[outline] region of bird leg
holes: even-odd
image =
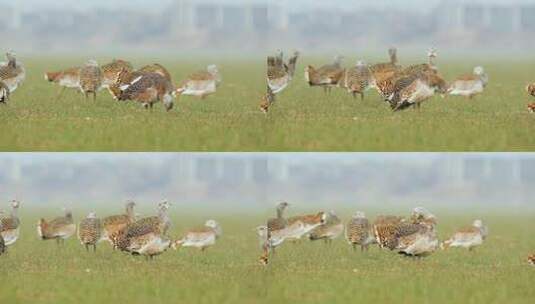
[[[96,89],[93,93],[93,101],[96,101],[97,96]]]
[[[87,252],[89,252],[89,244],[85,244],[86,253]]]
[[[97,243],[93,244],[93,252],[96,252],[96,244]]]

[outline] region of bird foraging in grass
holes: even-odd
[[[319,86],[323,87],[325,94],[330,93],[333,86],[337,86],[343,79],[345,73],[345,69],[341,65],[343,58],[344,57],[340,55],[336,55],[332,64],[324,65],[317,69],[310,65],[305,68],[305,78],[307,82],[310,86]]]
[[[181,247],[194,247],[199,248],[202,252],[207,248],[214,245],[216,241],[222,234],[222,230],[220,225],[214,220],[208,220],[203,227],[200,227],[187,231],[185,235],[180,239],[174,242],[172,246],[175,251]]]
[[[448,89],[448,95],[458,95],[465,96],[471,99],[475,96],[482,93],[484,89],[487,85],[489,80],[488,76],[485,72],[483,67],[478,66],[473,69],[473,73],[468,75],[464,75],[459,77],[455,80],[453,82]]]
[[[443,242],[440,246],[444,249],[451,247],[459,247],[466,248],[471,251],[475,247],[481,245],[486,238],[488,234],[488,229],[481,220],[476,219],[471,226],[465,227],[460,229],[449,239]]]
[[[57,217],[50,221],[41,218],[38,223],[37,230],[39,237],[43,240],[50,240],[55,239],[58,245],[63,244],[65,240],[69,238],[76,233],[76,226],[74,223],[72,213],[69,209],[64,208],[65,216]]]
[[[275,101],[275,95],[269,86],[267,86],[267,92],[262,97],[260,105],[260,109],[263,113],[267,114],[271,106]]]
[[[311,241],[324,239],[325,243],[330,243],[337,238],[343,233],[344,229],[344,225],[338,217],[335,212],[331,210],[326,215],[325,223],[322,224],[312,230],[309,235],[309,238]]]

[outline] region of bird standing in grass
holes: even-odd
[[[345,71],[341,64],[344,56],[336,55],[332,64],[324,65],[317,69],[310,65],[305,68],[305,78],[307,82],[310,86],[319,86],[323,87],[325,93],[330,93],[333,86],[337,86],[343,79]]]
[[[171,224],[168,212],[170,205],[166,200],[158,204],[158,215],[144,218],[129,224],[124,228],[114,233],[110,237],[115,247],[123,251],[128,252],[134,255],[143,255],[151,259],[155,256],[160,254],[167,250],[171,245],[171,241],[167,235],[167,232]]]
[[[349,93],[351,93],[354,98],[358,95],[360,95],[362,101],[364,98],[364,92],[372,86],[374,82],[372,74],[367,64],[359,60],[356,65],[357,66],[347,69],[345,72],[343,80],[343,85]]]
[[[49,82],[58,84],[62,88],[55,99],[59,99],[67,88],[80,89],[80,77],[81,67],[74,67],[70,68],[61,71],[51,72],[46,72],[44,78]]]
[[[117,81],[117,76],[120,71],[124,69],[128,72],[133,72],[133,67],[131,63],[127,61],[119,59],[114,59],[111,63],[106,64],[101,67],[102,79],[102,88],[108,88],[112,85]]]
[[[284,215],[285,211],[289,205],[287,202],[282,202],[277,205],[276,211],[277,217],[268,219],[267,224],[267,234],[266,241],[263,246],[263,253],[260,258],[260,262],[265,265],[267,265],[269,261],[269,255],[272,249],[278,246],[283,242],[286,237],[288,222]]]
[[[394,240],[390,249],[407,256],[418,257],[426,256],[434,252],[439,246],[436,230],[436,217],[423,207],[418,207],[413,210],[411,218],[409,222],[402,222],[396,227]]]
[[[22,83],[25,79],[26,74],[24,66],[17,60],[14,52],[10,51],[6,55],[7,62],[0,63],[0,102],[5,103],[8,101],[10,94],[14,92]]]
[[[214,220],[207,220],[204,226],[192,229],[186,232],[182,238],[178,240],[173,243],[173,248],[176,250],[182,247],[194,247],[198,248],[202,251],[209,247],[214,245],[216,241],[222,234],[222,230],[219,224]]]
[[[76,226],[72,217],[72,213],[68,208],[63,208],[65,215],[63,216],[57,217],[50,221],[44,219],[40,219],[37,225],[37,233],[42,240],[55,240],[58,245],[63,245],[65,241],[76,233]]]
[[[93,100],[95,101],[97,97],[97,93],[101,86],[101,82],[102,80],[101,75],[101,71],[98,64],[96,60],[91,59],[83,67],[80,72],[80,89],[84,95],[87,100],[89,94],[93,94]]]
[[[471,226],[465,227],[460,229],[449,239],[443,242],[441,245],[442,248],[457,247],[467,248],[468,250],[472,251],[474,247],[480,246],[486,238],[488,234],[488,229],[481,220],[476,219]]]
[[[6,216],[0,216],[0,233],[4,241],[5,246],[9,246],[13,244],[18,240],[20,233],[20,220],[18,216],[18,210],[20,206],[20,202],[18,201],[14,200],[10,202],[12,210],[10,215]]]
[[[101,239],[102,233],[102,229],[101,220],[96,217],[96,212],[90,212],[87,217],[80,222],[78,229],[78,237],[82,245],[84,245],[87,251],[89,251],[89,247],[92,246],[95,253],[96,251],[96,245]]]
[[[447,82],[437,73],[433,71],[426,71],[424,72],[417,72],[400,77],[395,83],[394,88],[394,92],[389,99],[390,104],[393,111],[397,111],[409,108],[410,107],[415,105],[418,110],[422,103],[426,101],[433,96],[435,93],[446,94],[447,90]]]
[[[315,214],[299,215],[287,219],[288,223],[285,229],[285,235],[284,239],[291,240],[301,240],[304,236],[308,236],[313,230],[325,224],[329,214],[323,212],[319,212]]]
[[[448,89],[448,94],[453,95],[458,95],[465,96],[471,99],[475,96],[482,93],[484,89],[487,85],[489,79],[482,66],[478,66],[473,69],[473,74],[465,75],[461,76],[454,80]]]
[[[357,211],[349,221],[346,225],[345,232],[345,237],[347,241],[353,248],[353,250],[356,250],[356,246],[360,245],[361,251],[368,250],[369,245],[375,242],[369,221],[366,217],[365,212]]]
[[[37,230],[39,237],[43,240],[50,240],[55,239],[58,245],[64,244],[65,240],[69,238],[76,233],[76,226],[74,223],[72,213],[69,209],[64,208],[64,216],[58,217],[50,221],[46,221],[45,219],[41,218],[38,223]]]
[[[215,93],[217,88],[221,81],[221,77],[219,73],[218,69],[216,65],[209,65],[205,71],[199,71],[188,76],[188,78],[182,82],[176,90],[177,95],[188,95],[197,96],[203,99],[207,96]]]
[[[118,99],[120,101],[134,100],[142,104],[143,107],[147,109],[152,109],[154,104],[159,101],[162,101],[166,111],[170,111],[173,107],[173,97],[175,89],[171,82],[159,73],[146,73],[133,80],[133,81],[123,87]]]
[[[102,238],[107,240],[111,242],[110,236],[118,231],[123,229],[129,224],[133,223],[135,221],[135,217],[134,208],[136,204],[132,201],[127,201],[125,208],[126,209],[125,214],[114,215],[106,217],[102,219],[103,234]]]
[[[327,243],[331,243],[335,239],[339,237],[344,231],[344,225],[338,217],[335,212],[331,210],[326,215],[325,223],[320,225],[312,230],[309,235],[309,238],[311,241],[323,239]]]
[[[373,224],[373,230],[376,241],[380,248],[392,248],[395,246],[396,228],[398,225],[406,221],[403,217],[394,216],[390,215],[379,215],[375,220]]]

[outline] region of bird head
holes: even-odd
[[[212,75],[217,75],[219,72],[217,66],[214,64],[212,64],[207,66],[207,72],[208,72]]]
[[[475,221],[474,219],[473,225],[474,227],[481,228],[483,227],[483,223],[482,220],[478,219],[476,219]]]
[[[12,200],[11,203],[12,208],[17,209],[20,207],[20,202],[17,200]]]
[[[353,216],[354,219],[359,219],[366,218],[365,212],[361,211],[357,211]]]
[[[92,211],[93,212],[90,212],[87,216],[88,219],[95,219],[96,217],[96,212]]]
[[[485,72],[483,67],[482,66],[478,66],[473,69],[473,74],[477,76],[481,76],[484,75]]]
[[[94,59],[90,59],[86,62],[86,66],[91,67],[98,67],[98,62]]]
[[[132,200],[127,200],[126,204],[126,208],[130,209],[135,207],[136,205],[136,203]]]

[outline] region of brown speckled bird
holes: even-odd
[[[534,97],[535,97],[535,83],[531,84],[530,84],[526,86],[526,90],[528,94]]]
[[[217,88],[221,82],[221,77],[218,69],[216,65],[210,65],[203,71],[199,71],[188,76],[186,80],[181,83],[176,90],[176,93],[180,95],[188,95],[197,96],[203,99],[207,96],[215,93]]]
[[[93,100],[95,101],[97,97],[97,93],[101,86],[102,77],[101,76],[101,71],[98,64],[95,60],[91,59],[83,67],[80,72],[80,84],[79,88],[84,95],[87,101],[89,93],[93,95]]]
[[[41,218],[38,223],[37,230],[39,237],[43,240],[50,240],[55,239],[58,245],[63,244],[65,240],[69,238],[76,233],[76,226],[73,221],[72,212],[69,210],[64,208],[65,215],[60,217],[55,218],[50,221]]]
[[[87,251],[89,251],[89,247],[92,246],[95,253],[96,251],[96,244],[101,240],[102,232],[102,228],[101,219],[97,218],[95,212],[90,212],[87,217],[80,222],[78,229],[78,237],[82,245],[84,245]]]
[[[305,78],[307,82],[310,86],[319,86],[323,87],[325,93],[330,93],[333,86],[337,86],[343,79],[345,71],[341,65],[343,58],[343,56],[338,55],[334,57],[334,62],[331,64],[324,65],[317,69],[310,65],[305,68]]]
[[[3,239],[6,246],[9,246],[13,244],[18,240],[20,232],[20,220],[18,216],[18,210],[20,206],[20,202],[18,201],[14,200],[10,202],[12,210],[10,215],[6,216],[0,216],[0,233]]]
[[[4,83],[5,82],[0,81],[0,103],[4,104],[8,102],[9,101],[10,93],[9,87]]]
[[[392,110],[397,111],[409,108],[409,107],[414,106],[419,109],[422,103],[426,101],[433,96],[435,93],[446,94],[448,87],[446,81],[437,73],[433,71],[427,71],[425,72],[418,72],[398,78],[394,85],[394,91],[389,100]]]
[[[270,88],[273,94],[277,94],[283,91],[289,84],[293,78],[295,71],[297,60],[300,54],[296,51],[286,64],[284,61],[282,50],[278,50],[276,56],[267,56],[267,71],[266,76],[267,80],[267,84]]]
[[[374,64],[370,66],[370,71],[373,77],[376,82],[380,82],[390,77],[395,73],[399,72],[401,70],[401,66],[398,65],[397,53],[397,49],[395,47],[391,47],[388,51],[390,59],[390,61],[388,62]]]
[[[355,250],[357,245],[360,245],[361,251],[368,250],[369,245],[375,242],[375,240],[372,232],[372,228],[364,212],[358,211],[354,215],[350,221],[346,224],[345,237],[347,241],[353,248]]]
[[[162,253],[171,246],[171,241],[167,236],[167,232],[171,224],[168,212],[170,205],[167,201],[163,201],[158,206],[159,212],[157,216],[146,217],[127,225],[125,228],[114,233],[110,237],[115,247],[122,251],[129,252],[135,255],[143,255],[149,258]]]
[[[138,71],[142,73],[155,73],[159,74],[164,77],[170,82],[172,82],[172,79],[170,74],[166,68],[160,64],[156,63],[149,65],[147,65],[139,69]]]
[[[111,239],[109,239],[109,236],[124,228],[129,224],[133,223],[135,220],[134,208],[136,204],[132,201],[127,201],[125,208],[126,209],[125,214],[114,215],[106,217],[102,219],[103,233],[103,239],[106,239],[111,242]]]
[[[323,239],[325,242],[330,244],[333,240],[339,237],[344,231],[344,225],[340,219],[335,213],[334,211],[329,211],[326,216],[325,223],[315,228],[310,232],[309,237],[311,241]]]
[[[464,227],[455,232],[450,238],[442,243],[441,246],[443,249],[451,247],[459,247],[466,248],[472,252],[473,248],[481,245],[488,235],[488,229],[481,220],[476,219],[471,226]]]
[[[277,205],[276,211],[277,217],[268,219],[267,224],[267,235],[266,242],[263,247],[263,253],[260,258],[260,262],[265,265],[267,265],[269,261],[269,256],[272,249],[280,245],[284,240],[286,236],[285,234],[285,230],[288,225],[288,220],[283,216],[285,211],[289,205],[287,202],[282,202]]]
[[[401,223],[405,221],[405,219],[401,217],[388,215],[385,216],[381,215],[376,218],[373,224],[373,229],[376,240],[380,248],[394,248],[395,246],[396,227]]]
[[[80,89],[80,75],[81,67],[74,67],[70,68],[61,71],[51,72],[46,72],[44,78],[48,81],[57,84],[62,88],[55,99],[59,99],[67,88]]]
[[[204,226],[191,229],[187,231],[181,239],[175,241],[172,246],[175,251],[181,247],[193,247],[198,248],[202,251],[205,251],[205,249],[215,244],[217,239],[222,235],[222,230],[220,225],[214,220],[207,220]]]
[[[167,112],[173,108],[173,103],[174,87],[172,83],[159,73],[146,73],[133,80],[129,84],[122,87],[122,91],[118,97],[119,101],[133,100],[141,103],[144,108],[151,109],[156,102],[162,101]]]
[[[108,88],[117,82],[118,73],[125,69],[128,73],[133,71],[133,67],[131,63],[127,61],[119,59],[115,59],[109,63],[101,66],[102,78],[102,88]]]
[[[260,104],[260,109],[263,113],[267,114],[271,106],[275,101],[275,95],[269,86],[267,86],[267,93],[262,96]]]
[[[535,266],[535,254],[531,254],[533,255],[528,256],[528,263],[534,266]]]
[[[357,95],[360,95],[362,101],[364,98],[364,92],[374,84],[373,75],[368,65],[362,61],[359,60],[355,67],[350,68],[345,71],[343,82],[343,86],[355,99]]]
[[[25,79],[26,73],[23,65],[17,60],[14,52],[10,51],[11,52],[6,53],[6,57],[7,63],[0,63],[0,81],[4,83],[9,89],[10,93],[13,93],[22,83]]]

